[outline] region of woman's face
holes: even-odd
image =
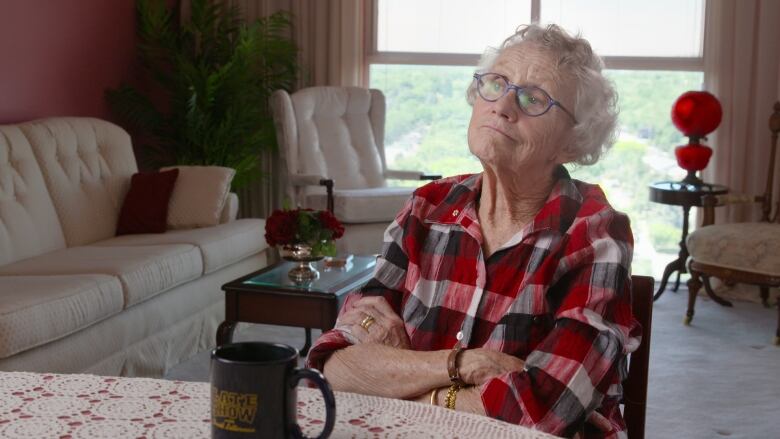
[[[524,114],[517,103],[516,89],[511,91],[494,102],[485,101],[477,94],[468,130],[468,140],[470,151],[486,166],[497,168],[538,170],[546,172],[556,165],[572,161],[577,158],[571,146],[574,122],[563,110],[554,106],[541,116],[534,117]],[[574,86],[561,70],[556,68],[554,59],[541,47],[530,43],[521,43],[505,50],[497,59],[491,71],[505,76],[512,83],[521,86],[538,86],[568,109],[574,110]]]

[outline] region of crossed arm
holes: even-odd
[[[440,389],[436,404],[442,406],[447,389],[451,384],[446,367],[449,350],[427,351],[412,351],[403,322],[383,297],[364,297],[354,302],[353,307],[341,315],[336,326],[352,336],[354,344],[333,353],[324,364],[324,374],[333,387],[337,390],[418,401],[428,403],[433,389]],[[516,357],[496,351],[478,348],[464,351],[459,358],[459,370],[462,380],[474,386],[459,390],[455,409],[485,415],[479,387],[492,378],[509,372],[522,370],[524,362]],[[366,329],[360,325],[366,315],[374,316],[375,322]]]

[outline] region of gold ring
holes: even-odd
[[[366,317],[361,321],[360,326],[364,328],[367,332],[369,328],[375,321],[374,317],[370,315],[366,315]]]

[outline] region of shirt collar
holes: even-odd
[[[526,235],[544,230],[554,230],[564,233],[571,226],[582,203],[583,197],[576,184],[564,167],[560,165],[554,171],[557,180],[545,203],[533,220],[526,228]],[[425,222],[435,223],[445,225],[460,225],[467,229],[474,223],[478,223],[476,208],[476,203],[481,193],[483,173],[479,173],[467,177],[454,185],[443,201],[426,216]]]

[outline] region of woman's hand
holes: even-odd
[[[403,321],[384,298],[375,296],[361,298],[354,302],[352,308],[343,314],[339,319],[338,326],[349,326],[350,331],[359,343],[376,343],[402,349],[410,349],[410,343]],[[373,322],[365,328],[361,324],[367,316],[373,317]]]
[[[497,351],[480,348],[474,349],[467,349],[460,354],[459,361],[459,372],[462,379],[467,383],[478,386],[497,376],[516,371],[522,371],[524,366],[524,361],[514,356]]]

